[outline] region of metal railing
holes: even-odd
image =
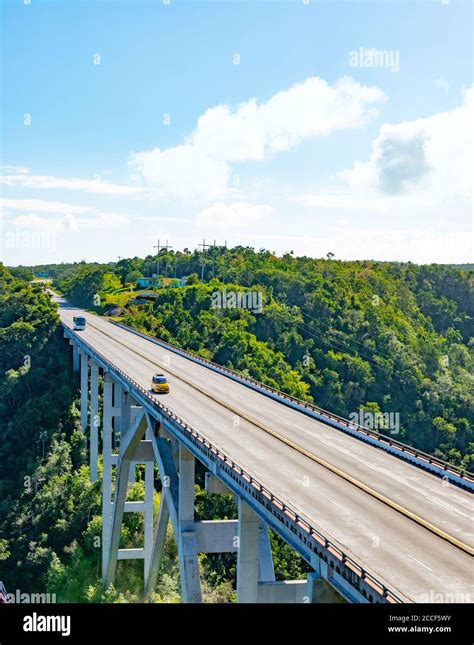
[[[389,589],[374,576],[367,571],[336,544],[327,537],[287,503],[276,496],[250,473],[228,456],[220,449],[156,398],[149,391],[82,338],[78,337],[66,324],[62,323],[65,328],[74,338],[79,345],[84,345],[89,354],[98,357],[110,369],[118,374],[134,389],[144,396],[151,405],[176,428],[201,452],[205,451],[218,465],[225,473],[230,471],[244,480],[244,484],[238,482],[241,488],[251,486],[260,497],[259,501],[277,518],[281,521],[283,515],[299,529],[327,551],[354,574],[367,583],[389,603],[402,603],[406,601]],[[313,549],[317,554],[317,549]]]

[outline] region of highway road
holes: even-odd
[[[369,572],[407,600],[414,602],[472,602],[474,598],[473,557],[467,552],[474,547],[474,518],[473,495],[413,466],[305,415],[132,333],[111,324],[106,320],[70,306],[62,298],[57,298],[62,321],[71,328],[73,315],[84,315],[88,321],[87,330],[76,333],[144,387],[149,389],[153,372],[164,372],[170,383],[170,394],[158,395],[162,402],[229,456],[362,565]],[[300,451],[299,447],[337,470],[337,474]],[[292,443],[293,448],[265,429],[276,433]],[[427,530],[423,523],[429,523],[436,531]],[[361,482],[359,487],[347,478]],[[376,496],[366,492],[368,486]]]

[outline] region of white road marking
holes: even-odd
[[[429,571],[432,571],[432,569],[411,555],[407,553],[406,552],[406,556],[410,559],[414,561]]]

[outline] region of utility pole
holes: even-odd
[[[157,276],[157,281],[158,283],[159,269],[159,259],[160,245],[160,241],[158,238],[157,242],[157,246],[156,244],[153,248],[157,248],[157,271],[156,278]]]
[[[204,256],[206,249],[207,248],[211,248],[212,245],[207,245],[205,239],[203,239],[203,243],[198,245],[202,247],[202,259],[201,268],[202,266],[201,275],[201,281],[203,281],[204,277],[204,265],[205,267],[204,260]]]
[[[172,247],[168,245],[168,240],[166,241],[166,245],[161,246],[160,244],[160,240],[158,238],[157,244],[152,248],[157,248],[157,286],[158,284],[159,275],[160,257],[160,251],[164,249],[166,249],[167,252],[169,250],[167,249],[172,249]]]
[[[167,252],[173,248],[172,246],[168,245],[168,240],[166,240],[166,246],[164,246],[161,248],[166,250],[166,252]],[[168,258],[166,258],[166,267],[165,272],[167,278],[168,276],[168,266],[169,266],[168,262]]]
[[[227,240],[225,240],[224,247],[225,248],[224,255],[223,271],[222,280],[225,282],[227,275]]]

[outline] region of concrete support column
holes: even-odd
[[[98,438],[99,424],[100,422],[98,414],[98,389],[99,369],[97,364],[93,361],[91,361],[90,394],[90,481],[93,482],[97,481],[98,477]]]
[[[308,574],[307,581],[307,595],[309,603],[339,603],[347,600],[351,602],[360,602],[362,597],[362,602],[367,602],[365,598],[360,594],[360,598],[354,598],[354,591],[346,580],[339,576],[339,585],[333,578],[335,574],[333,569],[324,561],[315,555],[312,559],[311,564],[314,568],[314,572]],[[336,583],[338,590],[335,587],[332,583]]]
[[[170,516],[169,511],[164,492],[161,493],[158,515],[153,534],[153,542],[150,557],[150,567],[148,572],[146,572],[145,585],[145,591],[147,594],[154,590],[158,577],[164,545],[166,537],[168,524]]]
[[[180,445],[179,458],[179,520],[182,528],[186,529],[193,528],[194,522],[194,494],[195,472],[195,460],[193,455],[184,447]]]
[[[265,522],[261,521],[259,527],[258,556],[259,578],[259,582],[275,582],[275,577],[268,526]]]
[[[135,420],[133,425],[121,439],[120,452],[117,464],[114,491],[114,499],[111,517],[111,526],[109,548],[107,552],[106,573],[104,582],[106,587],[114,581],[117,563],[118,559],[135,559],[144,557],[144,549],[119,549],[123,516],[126,509],[126,499],[130,461],[134,454],[137,461],[141,460],[148,461],[153,459],[149,443],[142,441],[148,427],[148,416],[143,411]],[[137,505],[133,504],[128,510],[137,510]]]
[[[259,551],[259,536],[260,520],[253,510],[248,506],[239,497],[238,504],[238,516],[239,520],[238,529],[237,584],[237,602],[242,603],[255,603],[258,601]]]
[[[81,362],[80,375],[81,401],[81,426],[82,432],[85,432],[87,427],[88,411],[88,373],[89,369],[88,362],[88,357],[86,353],[81,350],[80,353]]]
[[[178,520],[179,527],[178,548],[180,567],[182,598],[184,603],[202,602],[202,598],[198,566],[196,537],[194,525],[194,493],[195,471],[195,458],[184,446],[180,445],[179,458],[179,497]]]
[[[131,422],[131,414],[132,398],[128,392],[124,391],[122,392],[121,401],[120,428],[120,435],[121,439],[124,437],[130,428]]]
[[[112,512],[111,493],[112,465],[112,406],[113,384],[110,374],[104,374],[103,395],[103,416],[102,431],[103,453],[103,471],[102,494],[102,577],[104,581],[106,577],[107,557],[110,546],[111,512]]]
[[[72,343],[73,355],[73,373],[78,375],[79,371],[79,350],[78,346],[74,343]]]
[[[178,522],[178,513],[179,499],[177,470],[171,452],[169,441],[154,434],[156,428],[152,427],[146,434],[151,438],[155,458],[157,462],[161,479],[163,485],[160,495],[160,501],[157,520],[154,529],[152,550],[149,569],[145,577],[145,590],[148,595],[155,588],[159,572],[169,519],[171,518],[177,542],[178,540],[179,527]]]
[[[331,576],[327,563],[322,562],[323,568],[322,566],[323,571],[313,572],[307,575],[307,588],[306,595],[309,603],[329,603],[333,604],[345,602],[344,598],[333,588],[327,580]]]
[[[118,383],[114,382],[113,387],[113,404],[115,408],[121,408],[122,402],[122,386]],[[114,440],[113,444],[115,449],[116,447],[117,449],[121,430],[121,420],[120,416],[114,416],[113,420]]]
[[[154,513],[154,461],[148,461],[145,465],[145,500],[144,523],[144,547],[145,551],[144,558],[144,579],[147,580],[148,573],[150,569],[153,550],[153,539],[154,529],[153,525]],[[147,438],[152,441],[152,434],[151,429],[147,429]]]

